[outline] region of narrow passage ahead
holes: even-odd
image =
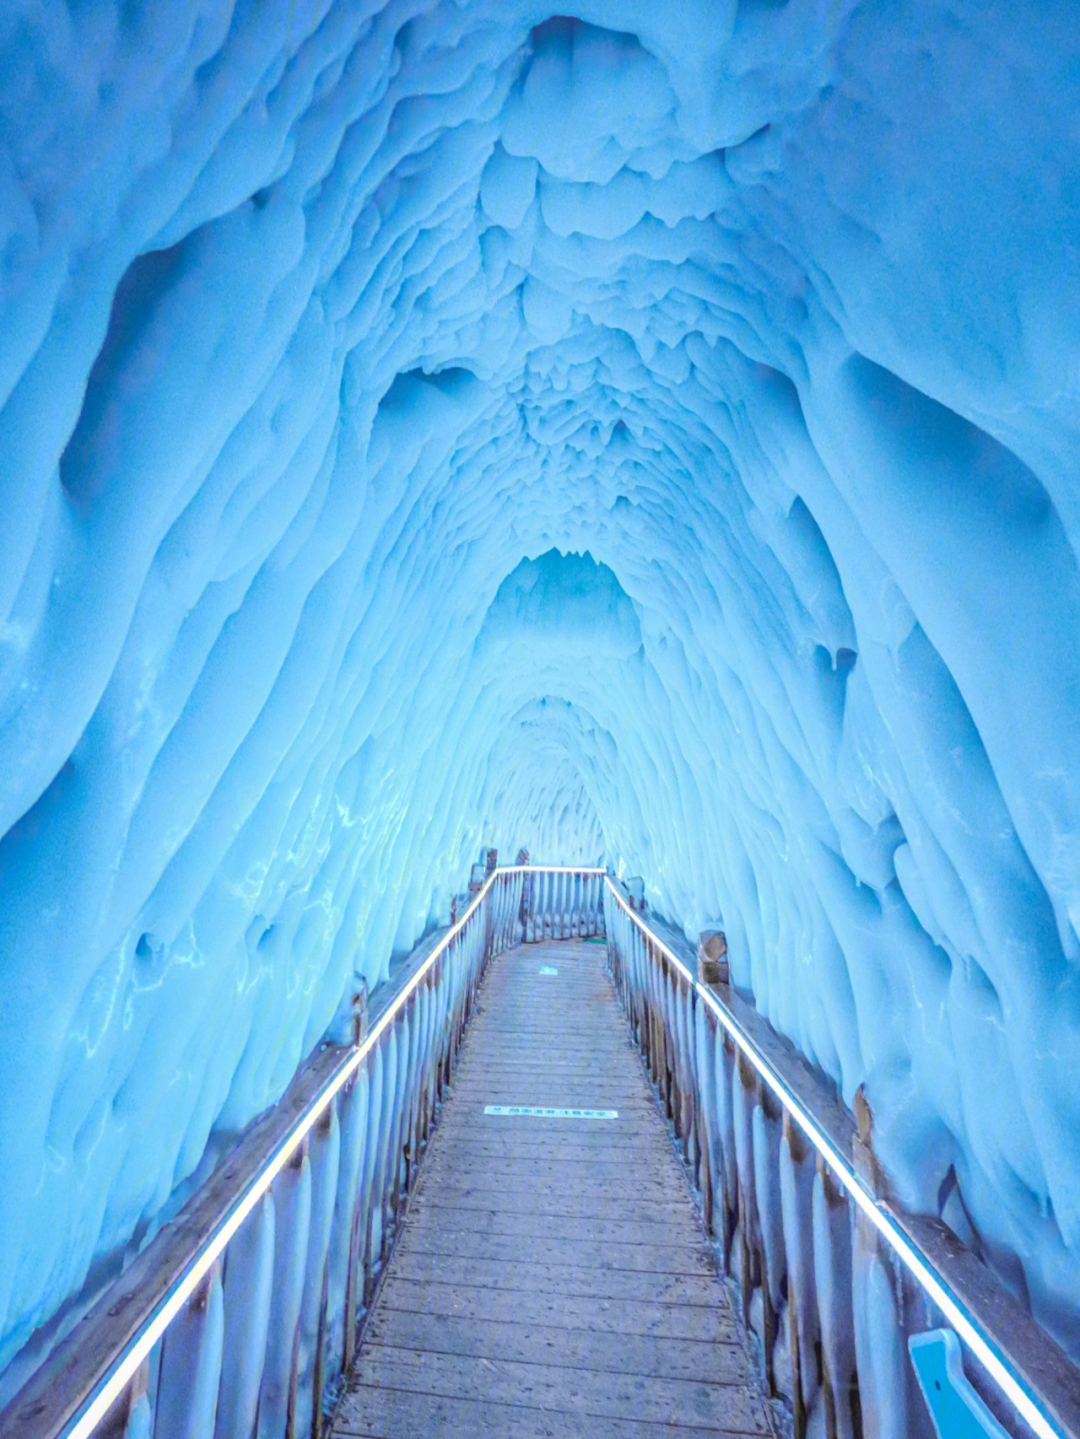
[[[704,1435],[772,1435],[770,1417],[724,1288],[718,1279],[665,1125],[607,976],[603,944],[577,941],[517,947],[494,960],[372,1316],[333,1434],[336,1439],[441,1439],[445,1436],[497,1436],[501,1439],[679,1439]],[[615,1119],[484,1113],[488,1106],[618,1111]]]

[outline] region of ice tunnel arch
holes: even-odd
[[[689,930],[723,917],[737,983],[844,1091],[867,1085],[880,1152],[906,1202],[930,1210],[952,1165],[987,1254],[1075,1353],[1080,1342],[1080,1116],[1073,1074],[1080,1043],[1077,572],[1077,29],[1064,5],[922,5],[914,15],[858,7],[586,0],[569,19],[537,3],[184,4],[162,7],[25,5],[0,30],[2,523],[0,527],[0,1148],[0,1365],[83,1281],[92,1262],[137,1235],[200,1164],[209,1139],[270,1103],[329,1023],[356,970],[373,979],[440,914],[481,845],[617,863],[647,878],[650,902]]]

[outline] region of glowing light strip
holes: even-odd
[[[220,1225],[201,1248],[146,1325],[132,1341],[85,1409],[64,1432],[66,1439],[89,1439],[111,1406],[119,1398],[149,1353],[284,1167],[337,1094],[359,1068],[437,960],[455,937],[462,931],[487,894],[500,871],[494,871],[463,915],[449,930],[359,1046],[350,1055],[299,1119]]]
[[[608,875],[607,887],[630,920],[659,948],[686,977],[704,1003],[709,1007],[769,1088],[791,1114],[864,1215],[882,1235],[951,1324],[1030,1427],[1042,1439],[1064,1439],[1063,1432],[1053,1425],[995,1347],[983,1336],[962,1305],[931,1265],[913,1246],[891,1215],[879,1205],[845,1158],[741,1028],[710,991],[698,981],[682,961],[627,904]]]
[[[566,873],[578,875],[588,875],[607,876],[607,871],[604,867],[581,866],[522,865],[500,866],[493,873],[497,875],[511,875],[529,873]]]
[[[445,949],[464,929],[498,877],[530,873],[563,873],[605,876],[607,887],[627,917],[662,950],[693,987],[775,1095],[788,1110],[862,1212],[894,1250],[1040,1439],[1062,1439],[1061,1432],[1046,1419],[1023,1385],[978,1329],[944,1282],[915,1249],[891,1216],[879,1206],[847,1161],[711,992],[699,983],[681,960],[627,904],[604,869],[595,867],[519,865],[495,868],[460,920],[453,925],[370,1032],[301,1116],[214,1234],[201,1249],[143,1330],[137,1335],[86,1408],[66,1431],[66,1439],[88,1439],[186,1302],[340,1090],[357,1071]]]

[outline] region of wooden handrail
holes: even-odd
[[[479,921],[483,931],[469,930],[470,922],[498,884],[501,898],[517,891],[525,875],[549,872],[595,878],[594,900],[599,898],[601,870],[595,867],[489,866],[480,886],[454,922],[428,936],[377,990],[352,1045],[322,1044],[302,1066],[279,1102],[252,1122],[187,1202],[119,1275],[45,1359],[0,1413],[0,1439],[83,1439],[122,1423],[117,1408],[141,1394],[139,1372],[149,1353],[187,1302],[196,1302],[204,1284],[221,1283],[221,1261],[227,1247],[278,1176],[306,1150],[309,1135],[338,1101],[425,983],[436,981],[442,957],[467,930],[486,955],[514,941],[517,910],[501,900],[496,921],[491,904]],[[438,1043],[456,1047],[473,999],[469,993],[444,1018],[451,1030]],[[415,1165],[404,1115],[396,1115],[393,1126],[408,1166]],[[425,1109],[424,1133],[431,1117],[416,1095],[411,1103]],[[391,1186],[394,1207],[398,1202],[397,1182]],[[407,1123],[420,1123],[414,1111]]]
[[[762,1082],[799,1127],[864,1216],[954,1326],[983,1369],[985,1375],[1040,1439],[1080,1439],[1080,1369],[1002,1282],[945,1224],[933,1217],[911,1214],[888,1193],[887,1181],[867,1142],[859,1137],[857,1119],[838,1096],[835,1086],[728,983],[706,984],[697,977],[697,956],[683,934],[651,914],[645,919],[609,873],[607,890],[630,922],[676,965],[689,991],[712,1011]]]

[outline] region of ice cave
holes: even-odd
[[[213,1166],[221,1142],[278,1099],[363,979],[372,990],[449,908],[483,847],[642,877],[648,908],[689,936],[724,927],[734,987],[852,1102],[866,1095],[880,1164],[909,1210],[943,1217],[1077,1362],[1080,1350],[1080,24],[1070,3],[973,0],[897,5],[841,0],[583,0],[567,15],[533,0],[9,0],[0,19],[0,937],[0,1371],[114,1253],[153,1230]]]

